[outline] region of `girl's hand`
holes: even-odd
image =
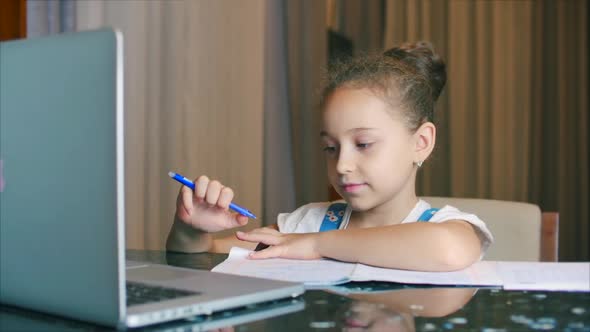
[[[195,186],[194,191],[183,185],[177,197],[176,212],[177,219],[194,228],[207,232],[215,232],[244,225],[248,223],[248,218],[237,213],[229,212],[229,206],[234,196],[233,190],[228,187],[224,187],[219,181],[211,180],[206,176],[201,176],[194,180]]]
[[[318,233],[289,234],[285,234],[271,228],[259,228],[246,233],[239,231],[236,234],[237,238],[244,241],[263,243],[270,246],[262,251],[252,252],[249,257],[253,259],[261,259],[278,257],[292,259],[319,259],[323,257],[317,251],[317,245],[319,238]]]

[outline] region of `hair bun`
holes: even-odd
[[[405,43],[398,47],[391,48],[383,53],[383,55],[401,61],[415,70],[420,74],[427,78],[431,88],[433,100],[437,100],[442,91],[446,82],[446,67],[444,62],[440,56],[436,54],[431,43],[426,41],[419,41],[415,43]]]

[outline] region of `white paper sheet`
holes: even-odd
[[[502,280],[497,273],[496,262],[490,261],[480,261],[463,270],[448,272],[424,272],[403,270],[373,267],[361,264],[358,264],[351,278],[354,281],[366,281],[371,280],[396,282],[400,283],[421,284],[450,285],[489,286],[498,286],[502,284]]]
[[[212,271],[217,272],[242,275],[262,278],[305,283],[306,285],[311,287],[320,285],[331,285],[344,283],[349,281],[356,264],[346,263],[330,260],[293,260],[276,258],[272,259],[258,260],[247,259],[247,257],[250,251],[242,248],[233,247],[230,252],[229,257],[223,262],[215,267]]]
[[[464,270],[452,272],[422,272],[391,269],[373,267],[361,264],[348,263],[331,260],[291,260],[278,258],[262,260],[252,260],[247,258],[250,251],[240,248],[234,247],[226,260],[212,270],[217,272],[304,283],[309,287],[327,286],[344,283],[350,281],[383,281],[418,284],[455,285],[494,286],[501,285],[501,281],[495,272],[495,262],[479,262]]]
[[[511,290],[550,290],[573,291],[590,291],[590,263],[564,263],[542,262],[498,262],[498,269],[501,276],[502,276],[504,289]]]

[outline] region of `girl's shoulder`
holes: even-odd
[[[306,204],[289,213],[280,213],[277,218],[277,224],[281,233],[299,233],[316,232],[318,231],[324,216],[326,214],[327,210],[332,203],[342,202],[344,201],[337,201],[333,202],[317,202]]]
[[[442,222],[452,220],[465,220],[469,222],[474,221],[472,222],[478,223],[482,222],[479,217],[472,213],[466,211],[462,211],[455,207],[450,205],[436,206],[431,206],[431,204],[425,200],[419,199],[418,203],[415,206],[408,216],[404,219],[403,223],[410,222],[418,221],[420,217],[425,211],[433,209],[434,210],[432,216],[428,221],[435,222]]]

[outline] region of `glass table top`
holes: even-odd
[[[382,282],[356,282],[321,290],[308,290],[300,297],[245,307],[208,316],[198,316],[185,320],[151,326],[142,330],[149,331],[279,331],[484,331],[590,331],[590,293],[571,292],[507,291],[494,288],[479,288],[416,286]],[[32,330],[55,331],[98,331],[106,328],[12,307],[2,306],[0,310],[0,331],[27,331]],[[141,251],[129,250],[126,257],[131,260],[144,261],[191,268],[210,269],[225,259],[226,255],[218,254],[178,254],[155,251]]]

